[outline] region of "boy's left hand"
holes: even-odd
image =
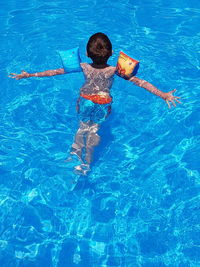
[[[176,106],[176,105],[175,101],[181,104],[181,102],[177,99],[181,99],[179,98],[181,97],[173,96],[173,93],[177,90],[175,89],[173,90],[172,90],[166,93],[164,93],[164,99],[166,102],[169,108],[171,108],[171,105],[170,105],[172,102],[173,106],[177,107]]]
[[[21,74],[11,73],[10,74],[8,77],[12,78],[17,80],[30,77],[30,74],[23,70],[22,70]]]

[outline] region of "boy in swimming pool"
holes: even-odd
[[[112,54],[112,45],[108,37],[102,33],[97,33],[91,36],[87,44],[87,56],[92,59],[92,64],[84,63],[80,63],[85,77],[85,83],[80,90],[80,96],[77,102],[77,110],[80,120],[80,125],[71,148],[71,155],[76,155],[80,160],[81,164],[74,168],[85,175],[90,168],[94,147],[99,144],[100,138],[97,132],[99,131],[100,125],[107,117],[111,111],[112,98],[110,94],[110,90],[112,86],[116,68],[107,64],[108,59]],[[179,103],[179,97],[173,96],[175,89],[166,93],[162,92],[150,83],[135,76],[134,76],[128,80],[132,82],[137,86],[142,87],[165,100],[169,108],[171,102],[175,107],[176,105],[175,101]],[[33,73],[28,73],[24,71],[20,74],[11,73],[11,78],[19,79],[33,77],[44,77],[65,74],[64,68],[53,70],[48,70],[43,72]]]

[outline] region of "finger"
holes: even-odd
[[[174,96],[174,98],[182,99],[181,98],[181,97]]]
[[[168,100],[166,100],[166,102],[169,108],[171,108],[170,104]]]
[[[9,78],[13,78],[13,79],[17,77],[15,76],[8,75]]]
[[[178,100],[176,98],[175,101],[181,104],[183,103]]]
[[[10,73],[10,75],[18,75],[15,73]]]
[[[170,93],[173,93],[178,90],[175,89],[173,90],[171,90]]]
[[[172,99],[171,101],[174,107],[176,107],[176,105],[174,101]]]

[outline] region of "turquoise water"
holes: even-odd
[[[1,77],[0,144],[0,266],[17,267],[53,266],[58,267],[166,267],[200,267],[200,184],[199,165],[200,141],[199,68],[199,47],[200,3],[194,0],[156,1],[141,0],[137,1],[38,1],[9,0],[0,4],[1,39],[0,46]],[[115,65],[120,49],[141,61],[138,77],[148,80],[165,92],[176,88],[178,96],[182,97],[183,104],[169,110],[162,100],[116,76],[112,92],[114,99],[112,114],[101,127],[102,142],[96,150],[92,170],[86,178],[73,173],[71,164],[64,162],[78,126],[78,122],[75,109],[76,101],[83,78],[82,74],[74,74],[45,78],[34,78],[17,81],[6,77],[11,72],[19,72],[24,69],[29,72],[40,71],[62,67],[56,50],[63,50],[79,45],[83,61],[88,61],[85,55],[85,46],[90,35],[99,31],[107,33],[113,44],[114,53],[109,63]]]

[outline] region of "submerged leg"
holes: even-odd
[[[100,127],[100,125],[96,123],[91,123],[88,130],[86,138],[86,145],[85,158],[86,162],[90,165],[92,161],[94,149],[94,147],[98,145],[100,141],[100,137],[97,133]]]
[[[72,145],[70,154],[74,154],[77,155],[80,160],[83,161],[83,155],[82,155],[84,147],[85,147],[85,137],[88,131],[88,124],[81,121],[80,124],[79,128],[75,136],[74,143]]]
[[[99,124],[94,123],[90,121],[86,122],[81,122],[80,128],[79,128],[75,137],[75,141],[72,146],[72,149],[71,154],[75,154],[81,159],[82,163],[82,164],[75,167],[75,170],[79,173],[86,175],[87,173],[90,169],[90,165],[92,161],[92,158],[95,145],[96,146],[99,144],[100,138],[97,132],[99,129]]]

